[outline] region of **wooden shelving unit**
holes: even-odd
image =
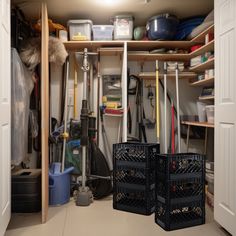
[[[156,75],[155,72],[143,72],[138,75],[141,79],[146,80],[154,80],[156,79]],[[193,79],[197,77],[196,73],[190,72],[179,72],[179,79]],[[172,72],[167,74],[167,79],[175,79],[175,72]],[[160,73],[159,76],[160,79],[163,79],[164,78],[164,74],[162,73]]]
[[[215,97],[213,96],[200,96],[199,99],[200,100],[202,101],[207,100],[214,100]]]
[[[195,72],[204,72],[205,70],[214,68],[214,58],[213,58],[211,59],[210,59],[207,61],[199,65],[195,66],[191,68],[190,67],[190,71]]]
[[[214,77],[207,79],[205,79],[193,82],[190,83],[190,86],[197,86],[195,87],[200,86],[210,85],[214,84]]]
[[[214,128],[214,124],[212,123],[205,122],[191,121],[182,121],[181,123],[185,125],[195,126],[202,127]]]
[[[204,43],[205,41],[205,35],[209,33],[214,33],[214,24],[213,24],[204,31],[197,36],[191,40],[191,42],[200,43]]]
[[[207,44],[204,45],[198,49],[190,53],[190,57],[193,58],[197,56],[202,55],[207,52],[214,51],[214,40],[211,41]]]

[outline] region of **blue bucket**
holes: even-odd
[[[70,174],[74,169],[74,167],[71,167],[64,170],[64,172],[60,172],[61,163],[53,163],[50,165],[49,174],[49,205],[55,206],[57,205],[61,205],[66,203],[69,202],[70,198]]]

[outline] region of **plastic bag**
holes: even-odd
[[[27,157],[28,135],[29,110],[30,96],[34,86],[32,79],[32,72],[30,72],[22,62],[16,50],[17,49],[12,49],[12,53],[11,68],[12,72],[11,77],[11,133],[11,165],[18,165]]]

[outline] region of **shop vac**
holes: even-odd
[[[81,128],[81,133],[80,142],[82,149],[82,168],[81,185],[78,190],[76,198],[76,206],[89,206],[93,202],[93,198],[98,199],[106,196],[110,194],[112,189],[111,178],[111,174],[106,159],[101,151],[97,146],[95,139],[96,135],[96,117],[92,116],[91,112],[89,111],[88,100],[87,101],[88,93],[88,74],[90,69],[88,57],[91,56],[91,57],[99,55],[97,53],[89,52],[86,47],[83,52],[76,53],[76,59],[79,60],[83,60],[81,68],[83,72],[83,96],[81,112],[80,116]]]

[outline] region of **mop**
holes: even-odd
[[[66,83],[65,90],[65,95],[64,112],[64,131],[62,135],[63,141],[62,157],[61,172],[64,172],[65,164],[65,158],[66,146],[66,142],[68,137],[67,128],[67,116],[68,110],[67,112],[68,106],[68,92],[67,87],[68,89],[69,73],[69,60],[67,60],[66,65],[66,80],[65,85]]]

